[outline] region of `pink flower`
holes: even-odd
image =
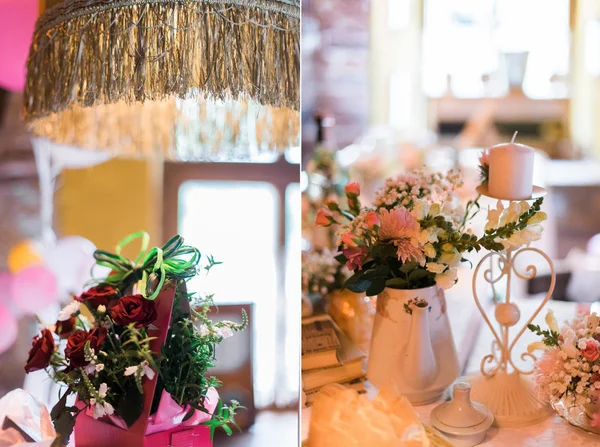
[[[419,261],[424,259],[424,255],[418,244],[418,239],[420,232],[420,226],[418,222],[410,213],[406,208],[397,208],[390,211],[383,209],[380,213],[381,227],[379,231],[379,238],[384,241],[392,241],[397,248],[398,259],[404,262],[412,260]]]
[[[376,226],[379,227],[381,226],[381,221],[377,213],[372,211],[366,214],[365,221],[368,227],[372,229]]]
[[[357,269],[360,270],[362,269],[362,265],[367,255],[368,251],[367,247],[355,247],[351,248],[343,248],[342,252],[347,259],[346,266],[351,272]]]
[[[359,183],[355,182],[351,182],[346,185],[345,188],[346,195],[351,195],[356,196],[360,195],[360,187]]]
[[[599,342],[593,339],[591,339],[586,342],[586,346],[581,352],[582,356],[587,360],[591,362],[595,361],[600,357]]]
[[[355,234],[351,233],[344,233],[342,237],[342,242],[345,246],[349,248],[353,248],[358,247],[358,245],[355,241],[354,239],[358,238]]]
[[[554,397],[550,384],[553,382],[552,375],[557,374],[564,370],[563,366],[565,362],[562,358],[561,348],[553,347],[544,351],[542,355],[535,363],[535,372],[534,379],[535,381],[537,394],[545,400],[549,400]]]
[[[316,222],[315,222],[317,226],[327,226],[331,225],[333,218],[333,213],[329,210],[325,208],[321,208],[318,212],[316,219]]]

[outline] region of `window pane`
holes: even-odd
[[[276,364],[277,282],[276,257],[278,217],[277,190],[267,182],[241,182],[187,181],[180,187],[179,198],[178,231],[190,245],[198,247],[204,256],[210,254],[223,264],[214,267],[208,276],[194,278],[188,284],[189,290],[203,294],[214,293],[216,303],[254,302],[255,306],[254,320],[255,390],[256,406],[263,406],[272,403],[276,379]]]

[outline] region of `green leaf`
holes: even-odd
[[[381,265],[373,269],[367,270],[363,272],[362,278],[364,279],[368,279],[372,280],[377,278],[380,277],[385,277],[389,275],[390,274],[390,270],[389,266],[385,265]]]
[[[348,261],[347,257],[343,254],[341,254],[336,256],[333,258],[341,264],[344,264]]]
[[[182,420],[182,422],[184,422],[191,418],[194,414],[195,412],[195,408],[191,408],[191,410],[186,414]]]
[[[358,293],[362,293],[367,291],[371,286],[372,281],[367,279],[360,279],[358,280],[353,282],[349,284],[346,283],[345,286],[347,288],[353,292]]]
[[[398,289],[406,289],[408,285],[408,281],[402,278],[391,278],[386,281],[385,285],[388,287]]]
[[[57,433],[57,438],[59,438],[63,445],[67,445],[68,443],[74,428],[77,414],[72,414],[64,410],[54,421],[54,427]]]
[[[67,399],[70,393],[70,389],[68,389],[59,400],[52,409],[50,413],[51,419],[54,421],[59,418],[60,415],[65,412],[66,404]]]
[[[403,273],[408,273],[415,269],[416,268],[418,264],[414,262],[409,262],[404,264],[400,267],[400,271]]]
[[[374,279],[369,287],[366,291],[366,295],[369,296],[373,296],[377,295],[383,291],[386,285],[386,281],[385,277],[379,277]]]
[[[429,272],[427,270],[420,268],[416,268],[409,274],[409,278],[408,278],[410,282],[415,282],[425,278],[429,276]]]

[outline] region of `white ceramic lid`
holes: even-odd
[[[469,384],[465,382],[457,382],[453,388],[453,399],[434,408],[431,414],[431,421],[434,427],[445,433],[456,435],[472,435],[486,431],[492,424],[494,419],[492,413],[483,405],[479,403],[470,401],[470,392],[471,388]]]

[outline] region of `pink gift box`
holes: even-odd
[[[163,391],[157,412],[150,416],[150,410],[156,388],[157,373],[151,381],[147,377],[143,383],[144,408],[140,417],[129,429],[120,417],[105,417],[95,420],[88,411],[77,416],[74,432],[75,447],[212,447],[209,427],[198,425],[211,418],[208,414],[198,411],[188,420],[182,421],[189,409],[180,407],[167,392]],[[159,352],[166,338],[175,294],[175,288],[168,288],[161,291],[156,300],[158,318],[153,324],[156,328],[149,331],[149,336],[157,338],[151,341],[151,351]],[[205,403],[207,410],[213,412],[218,402],[218,393],[213,389],[209,389]],[[77,404],[83,406],[83,402]]]

